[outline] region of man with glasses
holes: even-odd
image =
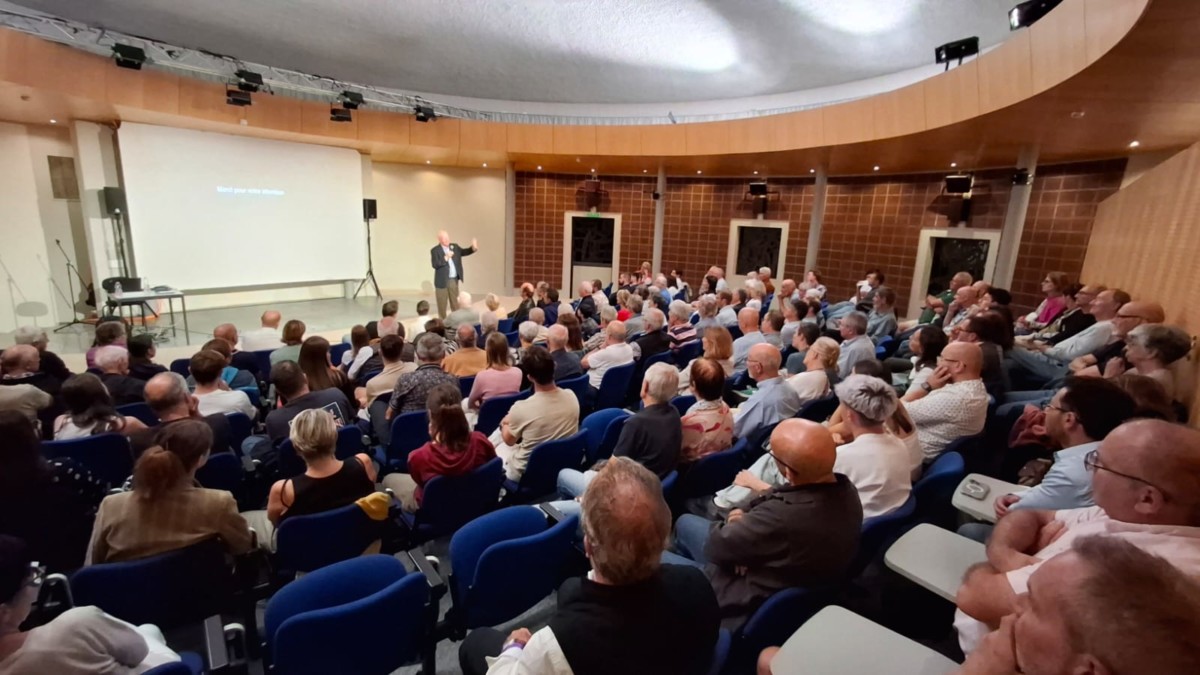
[[[857,550],[863,515],[857,490],[846,476],[835,473],[836,447],[830,432],[819,423],[791,418],[780,423],[771,435],[771,454],[788,484],[762,492],[742,509],[733,509],[722,523],[715,524],[696,515],[684,514],[676,522],[675,553],[665,553],[662,562],[703,566],[715,589],[725,628],[736,628],[775,592],[787,588],[817,585],[842,580]]]
[[[1098,294],[1089,309],[1097,322],[1073,337],[1053,346],[1035,343],[1029,345],[1024,349],[1013,349],[1009,355],[1010,373],[1015,389],[1039,389],[1067,375],[1069,371],[1067,366],[1074,359],[1094,352],[1109,343],[1115,329],[1114,320],[1119,310],[1131,300],[1129,294],[1119,289],[1108,289]]]
[[[1017,596],[1027,591],[1030,576],[1046,561],[1070,550],[1075,540],[1092,535],[1120,538],[1149,553],[1160,556],[1190,576],[1200,576],[1200,431],[1158,420],[1134,420],[1115,429],[1083,459],[1092,476],[1093,507],[1053,511],[1028,509],[1011,511],[999,521],[987,545],[987,561],[970,568],[956,597],[958,609],[955,623],[964,653],[969,653],[981,638],[1016,608]]]
[[[915,424],[925,463],[929,464],[941,455],[947,445],[960,437],[978,434],[983,430],[987,415],[988,395],[981,376],[983,359],[981,348],[976,343],[954,342],[946,346],[938,360],[937,368],[921,386],[910,388],[902,400],[909,415]]]
[[[1080,376],[1101,377],[1103,367],[1109,360],[1123,355],[1128,335],[1133,329],[1141,325],[1162,323],[1165,319],[1165,313],[1161,305],[1155,302],[1131,301],[1120,308],[1112,320],[1113,324],[1113,333],[1108,343],[1089,354],[1074,359],[1068,367],[1071,373]]]

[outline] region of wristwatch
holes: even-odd
[[[933,389],[931,385],[927,382],[923,382],[920,387],[927,393],[931,393]]]

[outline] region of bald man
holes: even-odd
[[[1017,607],[1016,596],[1027,591],[1030,576],[1046,561],[1069,551],[1076,540],[1091,534],[1122,539],[1147,552],[1162,557],[1192,578],[1200,577],[1200,514],[1196,496],[1200,494],[1200,431],[1157,420],[1130,421],[1111,432],[1084,462],[1093,473],[1094,507],[1055,511],[1033,510],[1012,511],[999,521],[987,545],[988,561],[970,569],[955,599],[959,609],[955,623],[964,652],[969,654],[979,639]]]
[[[951,442],[961,437],[981,433],[986,419],[989,400],[981,375],[983,356],[977,343],[953,342],[945,348],[933,373],[920,387],[911,388],[902,399],[909,415],[916,425],[925,465],[933,462]]]
[[[452,242],[447,232],[442,230],[437,233],[438,244],[431,249],[431,265],[435,272],[434,284],[439,318],[446,318],[447,305],[459,296],[459,282],[463,280],[463,271],[462,258],[474,254],[478,249],[476,239],[472,239],[471,248],[465,248]]]
[[[280,325],[282,318],[280,312],[273,310],[267,310],[262,315],[260,321],[260,328],[242,334],[242,349],[248,352],[277,349],[283,346],[280,329]]]
[[[780,371],[782,356],[778,349],[767,343],[761,343],[750,347],[746,362],[747,373],[756,383],[756,391],[751,397],[739,406],[735,413],[734,436],[738,438],[754,438],[769,426],[791,417],[799,410],[803,402],[796,390],[787,385]]]
[[[819,585],[842,579],[857,550],[864,511],[853,483],[833,470],[837,452],[834,440],[824,426],[807,420],[789,419],[779,424],[771,435],[771,453],[787,484],[769,489],[753,498],[744,509],[733,509],[722,523],[713,524],[697,515],[685,514],[677,520],[675,546],[677,554],[665,554],[664,562],[691,562],[704,567],[717,595],[725,628],[736,628],[774,592],[790,587]]]
[[[942,325],[943,330],[947,335],[951,335],[955,327],[968,317],[972,308],[978,302],[979,293],[976,287],[971,285],[961,287],[956,291],[952,302],[947,306]]]
[[[258,372],[258,360],[256,356],[239,347],[239,336],[237,327],[231,323],[225,323],[217,326],[213,332],[213,337],[223,339],[231,346],[231,358],[230,365],[239,370],[243,370],[253,374]]]
[[[38,373],[39,365],[39,353],[35,347],[28,345],[16,345],[6,349],[0,359],[5,373],[0,382],[0,410],[14,410],[22,413],[32,420],[39,420],[39,412],[48,408],[54,403],[54,396],[61,387],[61,383],[50,376]],[[52,394],[47,388],[53,388]]]
[[[733,367],[735,376],[747,370],[747,360],[751,349],[754,345],[763,344],[766,340],[760,330],[760,315],[759,310],[747,307],[740,310],[737,315],[739,328],[743,334],[733,341]]]
[[[1071,373],[1080,376],[1102,377],[1101,368],[1112,358],[1123,357],[1126,344],[1125,340],[1131,330],[1142,324],[1157,324],[1165,321],[1165,312],[1161,305],[1155,302],[1141,301],[1131,301],[1119,307],[1112,319],[1113,328],[1112,335],[1104,346],[1090,353],[1072,360],[1068,366]]]

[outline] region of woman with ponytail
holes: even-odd
[[[164,426],[155,438],[155,445],[144,452],[134,467],[132,491],[109,496],[100,504],[85,565],[139,559],[186,547],[215,536],[222,539],[232,554],[242,554],[250,548],[251,536],[246,520],[238,513],[233,495],[226,491],[202,488],[196,483],[195,474],[207,459],[213,440],[211,428],[202,420],[183,420]]]

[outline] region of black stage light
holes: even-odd
[[[1033,25],[1060,4],[1062,0],[1028,0],[1018,4],[1009,11],[1010,30],[1016,30]]]
[[[117,66],[130,69],[140,70],[146,59],[145,51],[141,48],[136,47],[129,45],[115,44],[111,50]]]
[[[345,91],[339,96],[338,101],[342,104],[344,108],[351,110],[356,110],[365,103],[362,94],[351,91]]]
[[[351,109],[335,107],[331,106],[330,113],[330,120],[333,122],[352,122],[352,114]]]
[[[756,181],[749,184],[749,194],[754,197],[768,196],[768,186],[766,181]]]
[[[424,123],[432,120],[436,120],[437,116],[435,112],[431,107],[425,106],[414,106],[414,114],[416,121]]]
[[[946,175],[945,180],[944,190],[945,194],[960,195],[971,192],[973,185],[973,176],[969,174]]]
[[[957,60],[960,66],[965,57],[978,54],[979,50],[979,37],[971,37],[947,43],[935,49],[935,62],[939,64],[945,63],[948,70],[950,60]]]
[[[226,100],[227,104],[240,107],[252,105],[251,93],[237,89],[227,88],[226,93]]]
[[[239,70],[234,73],[238,80],[237,85],[238,89],[245,92],[258,92],[263,85],[263,79],[261,74],[245,70]]]

